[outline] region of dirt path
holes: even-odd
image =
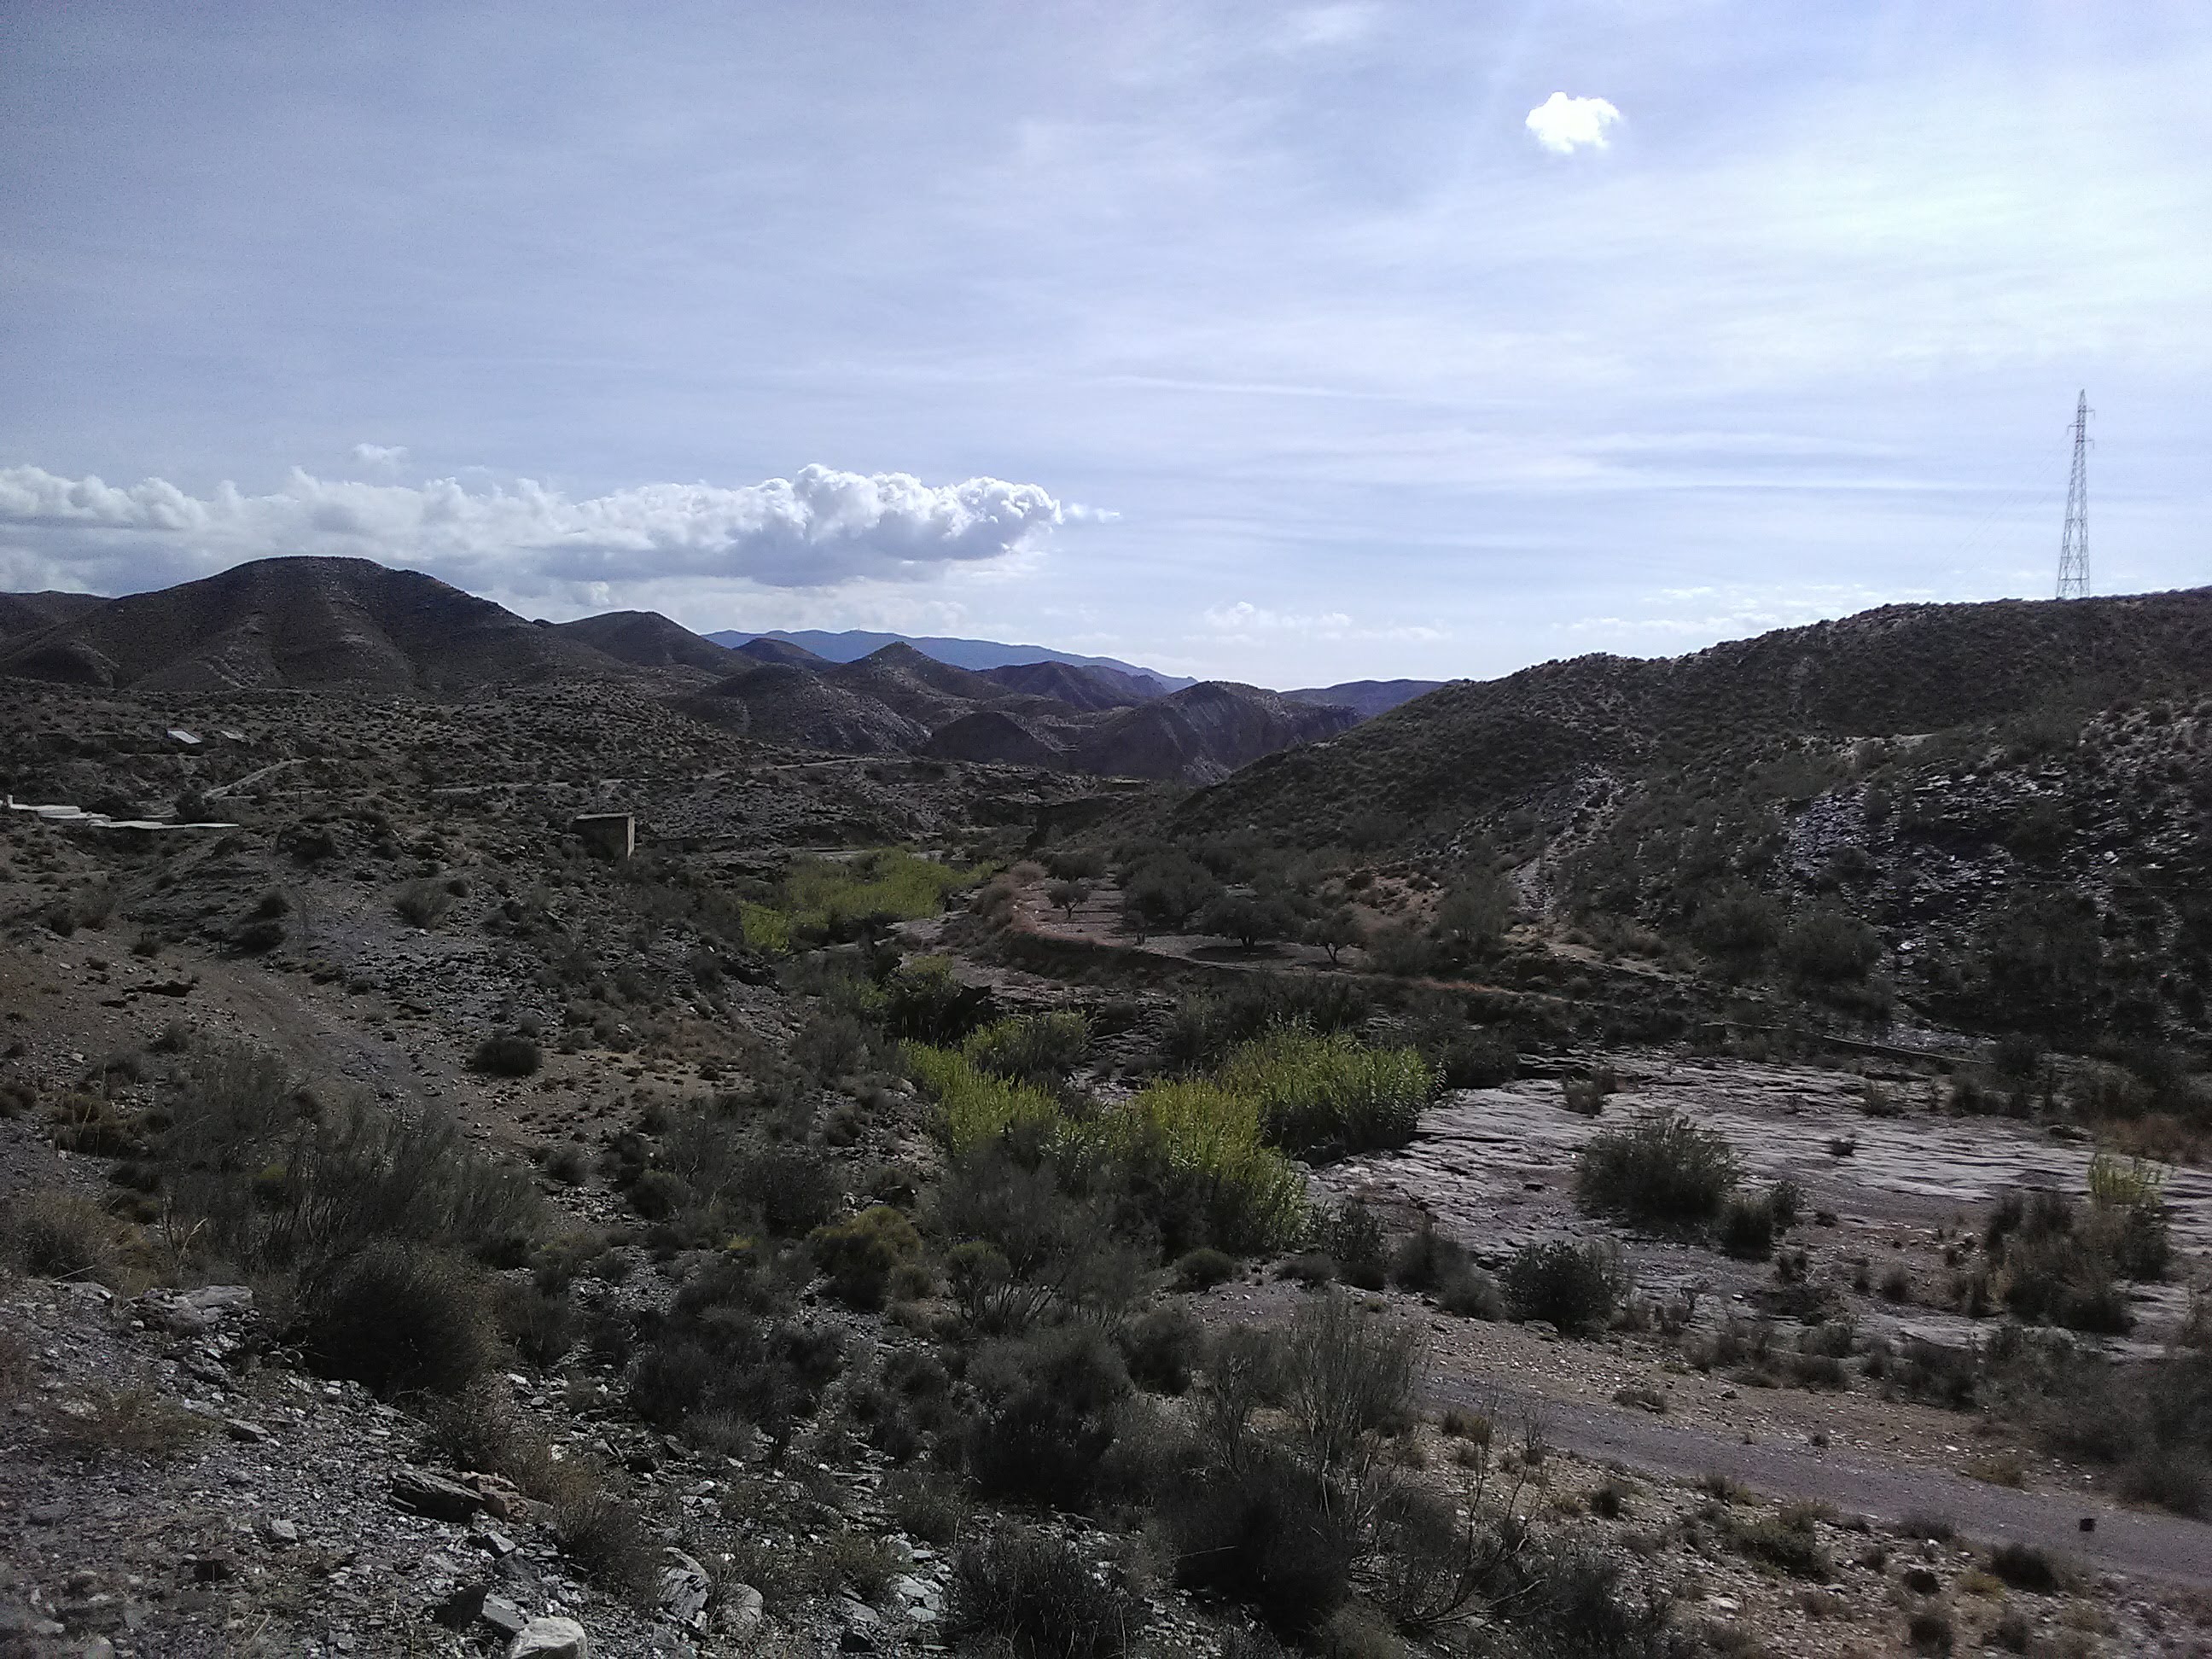
[[[1638,1470],[1690,1480],[1717,1473],[1771,1498],[1822,1501],[1836,1509],[1894,1524],[1910,1516],[1941,1516],[1976,1542],[2021,1542],[2065,1556],[2089,1567],[2212,1587],[2212,1527],[2173,1516],[2120,1509],[2092,1498],[2010,1490],[1932,1469],[1885,1464],[1838,1451],[1742,1443],[1667,1423],[1635,1408],[1580,1406],[1467,1372],[1440,1379],[1431,1390],[1437,1402],[1537,1419],[1549,1444],[1589,1458],[1616,1460]],[[2094,1517],[2094,1531],[2081,1530],[2083,1517]]]

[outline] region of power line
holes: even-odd
[[[2087,519],[2087,423],[2090,412],[2084,389],[2080,395],[2072,430],[2074,449],[2057,586],[2057,597],[2061,599],[2087,598],[2090,591]]]

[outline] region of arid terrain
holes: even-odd
[[[2212,1082],[2205,1073],[2206,596],[1881,613],[1657,665],[1590,659],[1382,706],[1203,684],[1163,696],[1064,663],[960,670],[899,645],[842,665],[769,641],[732,651],[636,612],[550,629],[405,574],[284,560],[287,568],[91,607],[29,594],[0,606],[0,1652],[33,1654],[775,1654],[1746,1656],[2212,1652]]]

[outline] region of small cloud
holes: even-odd
[[[1296,50],[1351,46],[1371,33],[1379,21],[1379,8],[1371,4],[1335,3],[1308,7],[1293,11],[1286,21],[1286,43]]]
[[[1602,149],[1608,147],[1608,130],[1621,119],[1620,112],[1606,99],[1593,97],[1571,97],[1558,91],[1527,115],[1525,125],[1544,148],[1557,155],[1568,155],[1583,147]]]
[[[387,446],[362,442],[354,445],[349,452],[352,460],[363,465],[376,467],[394,467],[406,457],[408,451],[404,446]]]

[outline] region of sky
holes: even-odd
[[[953,3],[152,5],[0,0],[0,590],[139,591],[280,553],[349,554],[427,570],[535,617],[654,608],[696,629],[848,627],[1002,638],[1280,687],[1377,677],[1485,677],[1589,650],[1660,655],[1892,601],[2048,596],[2054,585],[2076,392],[2090,394],[2092,585],[2106,593],[2212,581],[2212,10],[2193,0],[1874,0],[1230,3]]]

